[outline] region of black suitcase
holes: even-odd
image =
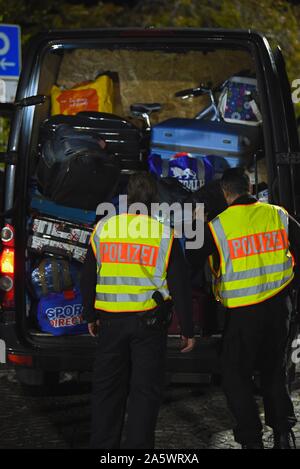
[[[117,157],[121,163],[121,167],[125,169],[141,169],[146,168],[147,148],[147,144],[143,132],[137,127],[125,119],[110,113],[90,112],[81,112],[74,116],[58,115],[53,116],[45,120],[41,126],[39,143],[43,145],[60,124],[66,124],[79,131],[97,138],[102,138],[106,143],[106,149],[108,153]]]

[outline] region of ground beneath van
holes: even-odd
[[[84,376],[79,384],[74,379],[74,375],[65,374],[55,396],[47,396],[31,397],[25,396],[17,381],[13,370],[0,364],[0,380],[1,398],[0,403],[1,425],[0,432],[1,436],[0,448],[87,448],[89,437],[89,422],[90,418],[89,401],[90,384],[88,375]],[[210,449],[239,448],[233,440],[231,432],[231,420],[222,391],[219,386],[183,385],[171,385],[166,390],[164,402],[161,409],[156,434],[156,448],[161,449]],[[300,370],[298,370],[297,379],[294,386],[293,397],[297,417],[300,418]],[[270,449],[272,443],[270,430],[266,428],[265,437],[265,446]],[[300,449],[300,421],[295,428],[298,447]]]

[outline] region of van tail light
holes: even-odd
[[[14,274],[14,249],[12,248],[4,248],[1,254],[0,261],[0,272],[3,274]]]
[[[31,367],[33,364],[33,357],[28,355],[17,355],[10,353],[8,353],[7,357],[8,361],[17,365],[21,365]]]
[[[7,224],[2,228],[1,233],[2,251],[0,254],[0,289],[2,293],[1,303],[4,308],[14,308],[14,283],[15,261],[14,238],[14,230],[11,225]]]

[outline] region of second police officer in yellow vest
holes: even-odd
[[[214,276],[214,289],[216,297],[228,308],[235,308],[259,303],[277,294],[291,282],[294,276],[293,272],[294,262],[289,248],[288,235],[288,214],[283,208],[254,201],[250,204],[234,204],[209,223],[209,227],[213,236],[218,252],[216,262],[216,255],[212,254],[209,259]],[[217,271],[213,268],[217,261],[218,267]]]
[[[208,257],[213,276],[213,289],[215,297],[225,308],[225,327],[221,357],[223,386],[229,406],[236,421],[234,432],[235,438],[245,449],[263,448],[262,435],[262,426],[257,405],[253,393],[253,376],[255,371],[259,371],[264,402],[266,424],[272,428],[274,433],[274,448],[294,448],[294,437],[292,429],[296,421],[293,405],[288,392],[286,382],[286,362],[291,304],[289,293],[294,279],[294,260],[292,254],[299,256],[300,250],[300,229],[290,221],[287,212],[281,207],[258,202],[250,193],[250,181],[243,169],[229,169],[224,173],[220,183],[228,208],[210,221],[205,227],[203,247],[197,251],[192,250],[187,254],[191,264],[199,269],[203,268]]]

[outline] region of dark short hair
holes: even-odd
[[[221,179],[221,186],[224,191],[230,194],[237,195],[241,195],[249,192],[250,184],[250,180],[244,169],[245,168],[230,168],[225,171]]]
[[[140,172],[130,176],[128,184],[128,203],[131,204],[139,202],[145,204],[149,209],[152,202],[157,202],[157,191],[158,191],[156,178],[150,173],[144,172]]]

